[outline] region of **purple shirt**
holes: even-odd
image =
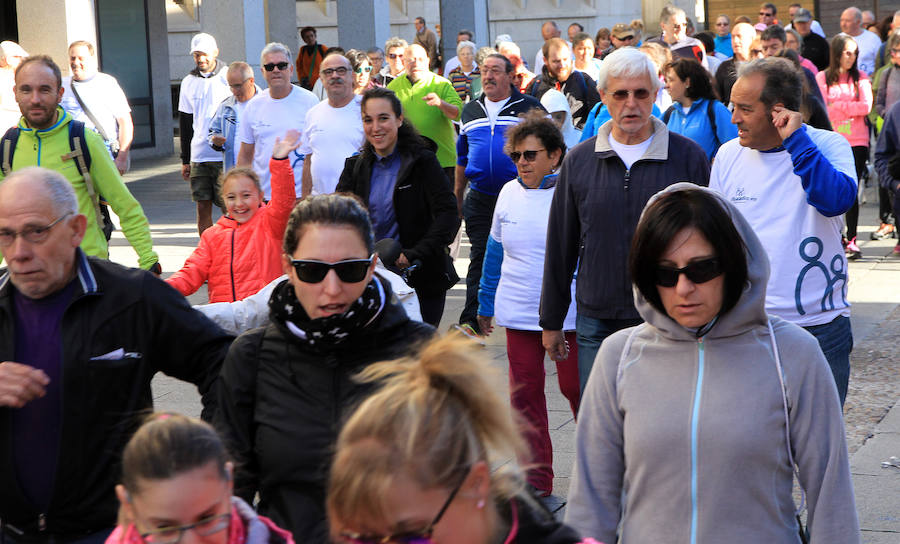
[[[374,237],[376,241],[387,238],[391,238],[399,241],[399,234],[395,211],[393,205],[393,197],[399,172],[402,162],[400,155],[395,151],[386,157],[380,157],[376,153],[370,180],[369,210],[374,232]]]
[[[21,408],[12,410],[12,420],[15,472],[24,493],[39,509],[47,509],[53,489],[59,444],[62,415],[62,319],[65,311],[72,298],[75,283],[74,279],[62,290],[45,298],[36,300],[28,298],[15,289],[12,290],[15,316],[15,361],[44,371],[49,378],[45,396],[31,401]]]

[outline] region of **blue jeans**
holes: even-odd
[[[596,319],[577,314],[576,319],[576,337],[578,345],[578,363],[580,390],[583,393],[597,354],[602,343],[606,338],[616,331],[643,323],[641,319]]]
[[[497,195],[490,195],[470,189],[463,202],[463,215],[465,219],[465,229],[471,246],[469,256],[470,261],[466,277],[466,299],[464,307],[459,319],[460,324],[470,324],[476,331],[480,333],[477,322],[478,296],[479,286],[486,246],[492,223],[493,214],[497,199]]]
[[[826,324],[803,327],[816,338],[833,374],[842,408],[847,394],[850,370],[850,356],[853,346],[853,340],[850,319],[844,316],[839,316],[831,322]]]

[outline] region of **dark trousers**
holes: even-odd
[[[850,356],[853,346],[853,339],[850,318],[843,316],[839,316],[829,323],[805,327],[804,328],[816,338],[833,374],[842,408],[847,395],[850,371]]]
[[[852,148],[858,180],[862,183],[867,172],[867,161],[869,153],[869,146],[853,146]],[[846,213],[847,239],[851,240],[857,237],[857,232],[859,213],[859,201],[858,195],[852,206]]]
[[[429,294],[422,294],[416,290],[423,322],[438,328],[444,309],[446,296],[446,292],[439,295]]]
[[[637,325],[642,323],[642,319],[597,319],[578,314],[576,318],[576,329],[578,349],[578,370],[581,392],[583,393],[597,354],[603,341],[613,333],[619,330]]]
[[[466,278],[466,299],[464,308],[459,319],[460,324],[470,324],[476,331],[480,332],[477,322],[478,298],[478,291],[487,241],[491,227],[493,214],[497,199],[497,195],[490,195],[473,190],[469,190],[463,204],[463,214],[465,221],[465,228],[471,247],[469,257],[470,261]]]
[[[879,185],[878,190],[879,218],[881,223],[888,224],[894,224],[893,213],[892,199],[891,191],[884,187]]]

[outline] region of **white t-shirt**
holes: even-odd
[[[226,78],[227,68],[223,67],[217,74],[206,77],[199,77],[192,74],[187,75],[182,81],[179,99],[178,111],[193,115],[193,136],[191,142],[191,162],[222,162],[222,154],[212,149],[208,142],[209,126],[219,104],[231,94]]]
[[[268,167],[276,137],[282,139],[288,130],[293,129],[301,132],[301,138],[305,138],[306,116],[309,110],[319,102],[311,92],[294,85],[290,94],[282,99],[274,99],[270,96],[269,89],[259,92],[247,105],[243,113],[239,128],[239,135],[238,139],[241,143],[254,144],[253,170],[259,175],[263,190],[267,199],[271,198],[270,175]],[[303,156],[296,149],[290,157],[294,173],[296,195],[301,195]]]
[[[500,112],[511,97],[507,97],[507,98],[500,101],[493,101],[485,97],[484,103],[486,111],[489,117],[490,122],[492,125],[495,123]]]
[[[21,112],[17,102],[13,91],[14,81],[14,72],[4,68],[0,70],[0,130],[4,133],[9,128],[16,126],[21,117]]]
[[[446,74],[448,74],[454,69],[459,66],[460,66],[460,62],[458,56],[454,56],[445,63],[443,72],[447,78]]]
[[[770,273],[766,298],[766,311],[801,326],[809,326],[829,323],[837,317],[850,315],[850,305],[847,299],[848,267],[841,241],[844,216],[827,217],[809,204],[800,177],[794,173],[790,154],[786,150],[764,153],[740,145],[737,137],[721,146],[712,167],[709,187],[724,195],[742,213],[760,239],[769,259]],[[857,180],[853,156],[847,140],[837,133],[806,127],[807,133],[823,155],[840,171]]]
[[[65,90],[60,104],[74,119],[85,123],[88,128],[95,128],[89,117],[81,107],[72,90],[72,85],[76,88],[81,99],[102,126],[108,138],[112,140],[118,139],[118,128],[116,119],[129,115],[131,111],[125,95],[115,77],[99,72],[93,77],[83,81],[73,81],[71,76],[63,78],[62,85]]]
[[[859,36],[851,36],[857,44],[858,48],[858,68],[870,77],[875,70],[875,64],[877,53],[882,44],[880,38],[875,34],[864,29]],[[848,34],[842,33],[842,35],[849,36]]]
[[[637,144],[630,145],[619,143],[610,132],[608,139],[610,146],[623,161],[627,169],[630,169],[633,163],[640,159],[646,152],[652,142],[653,134],[644,141]]]
[[[512,180],[504,185],[499,194],[494,212],[490,236],[503,245],[503,257],[500,280],[497,288],[494,305],[497,325],[520,330],[540,331],[539,312],[550,204],[556,189],[527,189],[517,180]],[[563,326],[563,331],[575,330],[575,280],[571,286],[571,302]]]
[[[312,107],[306,115],[306,128],[301,149],[301,153],[308,157],[312,153],[310,169],[312,180],[312,194],[333,193],[343,170],[345,159],[357,152],[363,143],[364,137],[361,119],[361,95],[354,95],[353,99],[342,108],[333,108],[326,99]]]

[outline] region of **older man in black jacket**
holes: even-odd
[[[0,185],[0,246],[9,268],[0,274],[0,441],[0,515],[4,544],[74,542],[102,544],[116,523],[117,503],[114,492],[121,452],[144,412],[152,408],[150,381],[158,370],[197,385],[203,397],[204,417],[210,420],[215,403],[213,386],[232,338],[188,305],[184,298],[150,273],[86,256],[78,247],[87,227],[70,183],[57,172],[33,166],[13,173]]]

